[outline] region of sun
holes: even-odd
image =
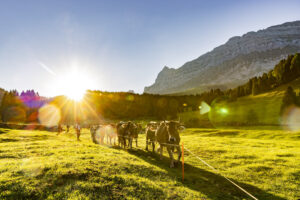
[[[69,90],[65,92],[65,95],[70,99],[76,101],[81,101],[83,99],[85,92],[86,91],[82,91],[75,89],[77,88],[70,88]]]
[[[65,95],[69,98],[76,101],[81,101],[84,96],[85,93],[89,86],[89,80],[86,76],[85,74],[81,74],[76,71],[74,72],[69,74],[64,77],[65,79],[62,86],[63,90],[64,90],[63,93]]]
[[[76,101],[81,101],[83,98],[86,92],[86,90],[91,89],[92,85],[93,86],[91,77],[85,72],[83,71],[79,71],[78,69],[74,69],[72,70],[71,70],[66,73],[64,73],[58,77],[57,78],[54,84],[58,94],[67,96],[70,99]]]

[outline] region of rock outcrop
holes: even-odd
[[[173,94],[171,93],[194,94],[199,93],[212,88],[218,88],[225,89],[245,83],[249,78],[263,74],[273,68],[275,64],[288,55],[300,52],[300,21],[296,21],[274,26],[255,32],[249,32],[241,36],[232,37],[224,44],[220,46],[192,61],[186,63],[181,67],[177,69],[166,67],[159,73],[154,84],[144,89],[144,93],[161,94]]]

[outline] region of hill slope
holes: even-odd
[[[266,72],[273,68],[279,61],[289,55],[300,51],[300,21],[286,23],[255,32],[250,32],[240,37],[239,36],[229,39],[228,42],[220,46],[192,61],[188,62],[181,67],[177,69],[166,67],[159,73],[154,84],[144,89],[145,93],[165,94],[178,93],[200,93],[211,88],[217,88],[226,89],[237,86],[246,82],[249,78],[260,75],[264,72]]]
[[[292,86],[297,94],[300,92],[300,78],[299,78],[287,84],[285,84],[268,92],[253,96],[254,95],[250,95],[243,97],[238,98],[236,101],[232,102],[223,101],[216,103],[212,102],[212,107],[214,108],[215,112],[209,115],[200,115],[200,111],[181,113],[180,116],[183,121],[188,124],[192,120],[196,120],[200,121],[205,122],[206,126],[210,122],[213,126],[234,125],[245,125],[249,124],[262,125],[272,125],[278,126],[282,124],[280,113],[280,109],[282,102],[283,95],[288,86]],[[217,111],[223,108],[226,108],[226,113],[221,113]]]

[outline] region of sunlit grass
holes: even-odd
[[[211,171],[191,155],[185,152],[185,180],[182,184],[180,166],[174,169],[169,169],[169,159],[165,157],[162,162],[157,155],[143,151],[145,146],[144,135],[140,135],[140,149],[128,150],[96,145],[91,142],[89,131],[84,129],[81,142],[77,142],[74,131],[68,134],[63,133],[57,137],[55,132],[11,130],[2,130],[0,136],[0,199],[109,199],[113,198],[122,199],[247,199],[247,196],[217,174]],[[291,132],[274,130],[250,130],[224,129],[220,130],[212,129],[187,129],[182,135],[185,146],[198,155],[260,199],[295,199],[299,197],[300,173],[300,134]]]
[[[182,121],[187,122],[190,120],[199,120],[201,124],[200,128],[207,124],[219,127],[232,124],[239,125],[255,125],[280,126],[282,122],[281,123],[280,108],[282,103],[282,99],[285,91],[288,86],[292,86],[297,94],[300,92],[300,78],[299,78],[289,83],[284,85],[283,85],[268,92],[260,94],[254,96],[250,95],[238,98],[236,101],[230,101],[226,103],[221,103],[213,116],[209,119],[208,115],[201,115],[200,111],[193,111],[181,113],[179,114]]]

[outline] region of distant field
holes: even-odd
[[[1,129],[0,134],[0,199],[136,199],[249,199],[246,195],[217,174],[206,167],[191,155],[185,152],[185,182],[181,181],[181,166],[174,169],[169,168],[169,160],[166,156],[162,162],[157,155],[144,151],[144,135],[140,135],[140,145],[141,149],[127,150],[105,146],[96,145],[91,142],[88,130],[84,130],[81,142],[77,142],[73,133],[56,136],[56,133],[43,131],[28,131]],[[181,133],[185,146],[243,187],[259,199],[268,199],[272,200],[300,198],[300,133],[296,133],[277,130],[249,130],[227,129],[222,130],[210,129],[188,129]]]
[[[239,98],[235,102],[219,103],[215,104],[219,109],[223,108],[227,110],[227,113],[223,113],[217,112],[213,114],[200,115],[199,111],[181,113],[180,116],[182,121],[187,122],[197,119],[199,122],[200,127],[207,127],[208,125],[212,125],[216,127],[220,127],[227,124],[256,124],[272,126],[277,126],[281,124],[280,113],[280,109],[282,102],[282,98],[287,87],[292,86],[297,94],[300,92],[300,79],[296,79],[290,83],[279,87],[269,92],[253,96],[251,95]]]

